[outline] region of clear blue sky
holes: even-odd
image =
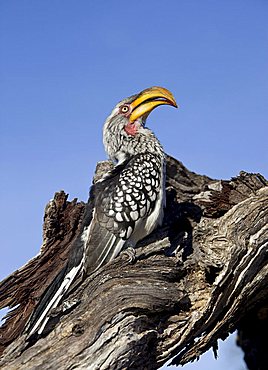
[[[171,89],[180,105],[180,110],[162,107],[153,112],[148,120],[148,125],[153,128],[168,153],[181,160],[191,170],[217,178],[231,178],[241,170],[260,172],[268,178],[267,162],[268,108],[268,5],[267,0],[173,0],[165,1],[153,0],[129,2],[124,1],[62,0],[2,0],[0,4],[0,50],[1,188],[1,263],[0,278],[4,277],[23,264],[37,253],[41,244],[43,209],[56,190],[64,189],[72,197],[86,200],[96,162],[106,158],[102,144],[102,126],[106,117],[119,100],[152,85],[160,85]]]

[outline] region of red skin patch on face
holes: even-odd
[[[125,125],[124,129],[127,133],[128,134],[134,136],[135,136],[138,130],[138,126],[140,125],[136,125],[136,122],[129,122]]]

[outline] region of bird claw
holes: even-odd
[[[136,251],[133,247],[129,246],[127,248],[123,250],[121,254],[126,255],[128,259],[128,263],[131,264],[133,264],[136,260]]]

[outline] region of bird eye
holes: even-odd
[[[129,110],[129,106],[125,105],[124,104],[121,108],[121,112],[123,113],[127,113]]]

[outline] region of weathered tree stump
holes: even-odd
[[[132,265],[124,253],[89,277],[76,287],[66,299],[69,303],[76,301],[66,312],[60,306],[55,315],[54,327],[35,343],[26,344],[23,328],[29,316],[47,287],[64,265],[83,227],[85,209],[90,210],[91,202],[67,201],[67,195],[63,192],[56,193],[54,198],[46,207],[44,221],[44,241],[40,254],[3,281],[0,286],[0,307],[16,307],[0,330],[2,355],[0,364],[2,369],[156,369],[172,358],[172,364],[184,364],[197,358],[212,346],[216,352],[218,338],[224,339],[235,329],[239,329],[239,342],[246,354],[246,360],[251,370],[268,368],[264,342],[268,332],[263,330],[261,338],[256,335],[255,325],[257,320],[261,320],[260,327],[267,327],[268,277],[268,182],[259,174],[249,174],[244,172],[229,181],[215,180],[191,172],[175,159],[168,157],[167,176],[167,204],[163,226],[138,244],[136,262]],[[108,162],[102,162],[97,169],[97,176],[101,176],[112,165]]]

